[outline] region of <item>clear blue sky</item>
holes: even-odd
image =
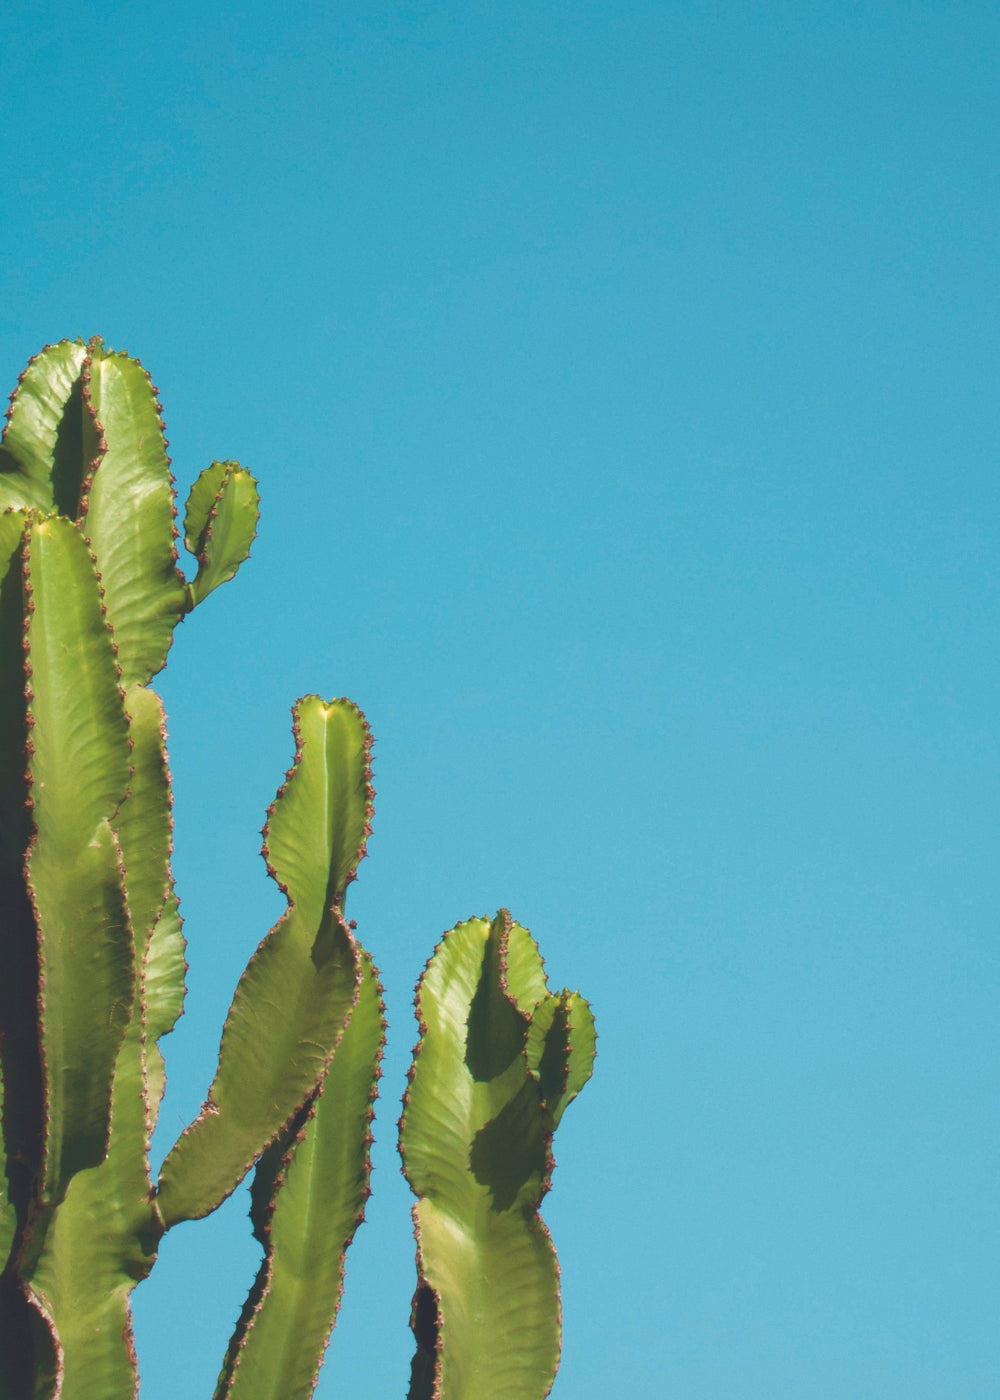
[[[181,489],[213,457],[238,456],[261,479],[263,527],[245,572],[183,625],[164,678],[177,796],[176,866],[190,946],[189,1011],[165,1045],[170,1081],[157,1153],[199,1108],[237,973],[282,906],[257,854],[264,810],[291,757],[289,706],[302,692],[351,695],[377,732],[375,833],[350,908],[383,973],[391,1018],[369,1219],[349,1259],[346,1302],[317,1396],[405,1397],[413,1268],[407,1193],[395,1157],[395,1121],[413,1035],[412,985],[442,929],[504,903],[539,937],[553,981],[591,996],[601,1036],[597,1076],[561,1127],[555,1188],[545,1207],[564,1264],[565,1357],[553,1400],[629,1395],[701,1400],[995,1400],[1000,1393],[998,668],[1000,11],[991,3],[482,3],[124,4],[26,2],[5,14],[0,364],[7,386],[43,342],[97,332],[143,359],[160,388]],[[135,1301],[145,1400],[206,1400],[256,1261],[241,1193],[214,1222],[178,1229]]]

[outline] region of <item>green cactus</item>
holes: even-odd
[[[13,396],[0,452],[0,1104],[5,1172],[0,1183],[0,1400],[125,1400],[139,1394],[129,1294],[150,1272],[165,1230],[213,1211],[253,1168],[250,1220],[265,1255],[223,1362],[215,1400],[291,1400],[311,1396],[342,1293],[345,1256],[368,1199],[370,1131],[386,1023],[378,974],[344,914],[346,891],[364,854],[372,813],[371,740],[363,714],[349,701],[306,696],[293,708],[294,762],[266,817],[263,855],[289,906],[246,965],[223,1030],[217,1070],[201,1113],[176,1141],[155,1184],[147,1158],[166,1079],[159,1041],[172,1029],[184,1002],[185,949],[170,869],[172,820],[162,705],[149,683],[165,663],[176,623],[235,573],[248,555],[259,517],[256,482],[237,462],[213,462],[189,492],[183,539],[198,566],[190,583],[178,569],[173,485],[156,391],[138,362],[95,341],[51,345],[29,363]],[[576,993],[549,994],[535,942],[502,911],[493,922],[472,919],[446,935],[421,978],[417,1003],[421,1032],[401,1122],[400,1151],[414,1193],[418,1251],[411,1400],[541,1400],[550,1390],[559,1355],[559,1275],[551,1240],[536,1211],[552,1175],[551,1139],[563,1111],[592,1072],[594,1021]]]
[[[587,1003],[573,992],[550,995],[535,940],[502,909],[493,921],[474,919],[457,926],[442,940],[421,978],[416,1001],[420,1032],[399,1132],[405,1172],[418,1201],[413,1211],[418,1250],[418,1283],[411,1322],[417,1345],[411,1376],[410,1400],[428,1400],[441,1395],[516,1399],[548,1395],[558,1365],[560,1326],[558,1270],[552,1241],[537,1212],[552,1173],[551,1139],[563,1110],[591,1075],[595,1050],[594,1024]]]

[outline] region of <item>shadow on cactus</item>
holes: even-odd
[[[250,1220],[264,1255],[223,1362],[214,1400],[295,1400],[312,1394],[341,1298],[345,1257],[369,1196],[371,1126],[385,1025],[379,974],[345,915],[345,895],[364,853],[372,815],[371,738],[363,714],[351,701],[307,696],[294,706],[295,759],[266,817],[263,856],[289,905],[250,959],[233,996],[207,1101],[151,1179],[148,1154],[166,1079],[159,1044],[183,1009],[185,950],[171,872],[171,800],[162,703],[149,683],[165,663],[175,625],[240,568],[256,535],[258,500],[255,479],[236,462],[213,462],[189,491],[183,542],[198,564],[190,582],[178,569],[173,482],[156,392],[140,363],[95,341],[51,345],[29,363],[12,398],[0,454],[0,1079],[5,1170],[0,1193],[0,1400],[129,1400],[139,1392],[130,1314],[130,1291],[150,1273],[164,1231],[212,1212],[252,1170]],[[399,1130],[403,1168],[416,1198],[417,1276],[410,1400],[539,1400],[550,1392],[559,1358],[560,1318],[556,1252],[537,1210],[551,1180],[551,1141],[564,1109],[591,1075],[596,1036],[588,1006],[575,992],[550,993],[533,938],[504,912],[460,924],[439,943],[417,987],[419,1036]]]

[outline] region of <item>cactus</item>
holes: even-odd
[[[416,1000],[420,1031],[399,1131],[404,1170],[418,1200],[413,1212],[418,1249],[418,1280],[411,1321],[417,1345],[411,1375],[410,1400],[452,1396],[511,1398],[548,1395],[558,1365],[560,1320],[557,1260],[551,1239],[537,1212],[552,1173],[551,1139],[563,1111],[590,1076],[595,1050],[594,1024],[587,1003],[575,993],[550,994],[535,940],[502,909],[494,920],[471,919],[446,934],[422,975]]]
[[[368,724],[351,701],[306,696],[293,707],[294,761],[266,817],[263,855],[288,907],[251,957],[235,991],[206,1102],[151,1180],[148,1151],[166,1081],[160,1043],[182,1012],[186,952],[170,869],[172,822],[163,707],[150,682],[166,662],[174,627],[248,558],[259,514],[255,479],[235,461],[212,462],[192,486],[182,536],[198,567],[189,581],[178,568],[173,481],[156,391],[140,363],[93,340],[48,346],[20,376],[0,448],[0,1105],[5,1172],[0,1183],[0,1400],[126,1400],[139,1394],[129,1306],[132,1289],[150,1274],[165,1230],[213,1211],[252,1170],[250,1219],[264,1256],[222,1364],[215,1400],[294,1400],[312,1395],[342,1293],[345,1257],[369,1196],[371,1127],[386,1023],[378,972],[345,915],[346,892],[365,853],[373,809]],[[576,993],[549,993],[536,944],[503,910],[494,920],[472,919],[446,934],[422,976],[416,1001],[420,1033],[399,1131],[404,1170],[414,1192],[418,1263],[410,1400],[541,1400],[550,1390],[560,1351],[558,1264],[538,1207],[552,1179],[551,1139],[566,1106],[590,1076],[595,1042],[589,1007]]]

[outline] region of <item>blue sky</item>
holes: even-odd
[[[555,1187],[545,1206],[564,1269],[565,1354],[554,1400],[632,1393],[697,1400],[994,1400],[1000,1389],[998,1239],[998,484],[998,12],[988,4],[431,3],[171,6],[76,2],[19,5],[5,20],[0,365],[9,383],[45,341],[95,333],[141,357],[160,388],[181,492],[212,457],[239,457],[261,480],[262,530],[246,570],[183,625],[163,679],[176,784],[176,867],[190,947],[188,1014],[165,1045],[170,1081],[158,1154],[199,1108],[238,971],[282,906],[257,854],[263,813],[291,757],[289,705],[306,691],[354,697],[376,731],[376,830],[350,906],[387,986],[390,1022],[369,1220],[352,1250],[344,1308],[317,1396],[405,1395],[413,1269],[407,1193],[395,1157],[395,1121],[413,1037],[412,986],[442,929],[505,904],[539,937],[552,980],[591,997],[601,1036],[597,1076],[561,1126]],[[177,1229],[135,1301],[145,1400],[207,1397],[256,1261],[241,1194],[215,1220]]]

